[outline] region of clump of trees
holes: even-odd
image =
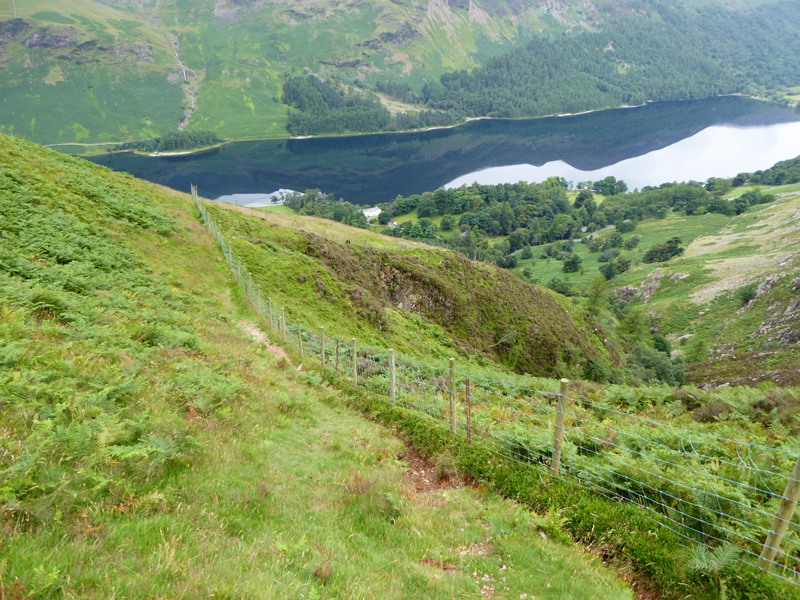
[[[676,256],[680,255],[684,252],[684,248],[680,247],[682,241],[680,237],[674,236],[665,243],[655,245],[646,251],[642,259],[646,263],[665,262]]]
[[[226,141],[213,132],[205,131],[180,131],[178,132],[171,132],[162,136],[147,140],[125,142],[114,147],[113,151],[135,150],[145,152],[173,152],[211,146],[222,143]]]
[[[368,223],[361,207],[345,201],[342,199],[336,200],[334,194],[325,194],[314,188],[303,193],[291,193],[284,198],[284,204],[294,210],[299,214],[319,217],[331,220],[355,227],[362,228],[368,228]]]
[[[347,90],[340,86],[333,86],[328,82],[313,75],[299,75],[286,78],[284,82],[282,101],[294,108],[289,114],[287,129],[292,135],[315,135],[328,133],[389,131],[451,125],[458,121],[452,114],[432,110],[426,110],[393,115],[381,104],[380,100],[373,92],[358,90]]]

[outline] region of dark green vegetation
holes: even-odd
[[[414,113],[401,113],[393,115],[382,105],[380,99],[372,93],[359,91],[351,92],[333,88],[330,84],[312,75],[288,77],[283,86],[283,102],[298,110],[290,112],[287,129],[291,135],[316,135],[329,133],[390,131],[416,129],[434,126],[448,126],[458,122],[455,117],[447,113],[427,110]]]
[[[135,150],[150,153],[157,152],[161,153],[166,152],[173,152],[213,146],[225,142],[213,132],[197,131],[191,132],[175,132],[166,134],[166,135],[148,140],[128,142],[113,147],[115,151]]]
[[[293,210],[298,214],[303,215],[320,217],[355,227],[364,228],[369,226],[361,207],[342,200],[337,201],[333,195],[322,194],[319,190],[309,190],[302,194],[296,193],[288,195],[284,201],[284,205]]]
[[[591,251],[607,251],[600,255],[600,262],[609,262],[609,252],[623,246],[623,233],[630,233],[642,219],[662,219],[672,211],[698,217],[710,212],[731,216],[745,212],[749,206],[770,203],[776,197],[756,191],[749,191],[730,201],[711,185],[694,182],[687,184],[665,184],[658,187],[646,187],[640,192],[627,192],[627,186],[611,177],[592,185],[595,190],[612,193],[598,205],[589,189],[581,190],[570,204],[567,194],[568,184],[563,178],[551,178],[540,184],[517,183],[492,186],[475,185],[456,189],[441,189],[407,198],[399,197],[392,203],[381,205],[387,214],[383,221],[415,211],[418,217],[425,218],[446,215],[460,215],[455,222],[456,231],[450,234],[447,228],[440,234],[436,227],[427,227],[407,221],[397,228],[384,230],[387,235],[432,240],[438,238],[452,248],[462,251],[470,257],[495,263],[507,268],[517,267],[515,253],[525,247],[556,243],[541,250],[545,258],[569,259],[573,248],[572,239],[581,238]],[[601,242],[589,243],[587,235],[613,225],[616,231]],[[678,252],[670,246],[665,252],[656,251],[645,262],[666,260]],[[581,267],[573,262],[565,272],[577,272]],[[506,236],[505,240],[491,245],[491,237]]]
[[[287,136],[287,128],[297,134],[405,128],[444,124],[468,115],[510,116],[556,114],[655,100],[703,98],[731,92],[790,98],[800,83],[800,53],[792,25],[799,18],[797,1],[697,2],[571,0],[555,5],[504,0],[443,1],[439,0],[370,0],[344,6],[336,0],[310,0],[301,7],[287,0],[266,3],[208,0],[99,4],[85,0],[65,0],[55,3],[21,0],[0,8],[0,124],[6,131],[47,143],[80,143],[150,139],[174,130],[188,116],[187,128],[208,129],[229,140]],[[323,111],[299,112],[283,106],[284,83],[309,73],[338,89],[360,89]],[[382,92],[392,113],[379,108],[369,93]]]
[[[414,460],[400,440],[346,408],[339,393],[306,367],[305,374],[252,341],[238,323],[249,318],[218,249],[199,222],[189,199],[3,135],[0,139],[0,335],[0,523],[0,597],[17,599],[158,597],[343,598],[468,597],[489,579],[508,596],[631,598],[624,585],[578,551],[540,539],[539,531],[559,528],[555,515],[535,516],[483,489],[453,487],[430,492],[417,488],[404,474],[406,461]]]
[[[550,38],[536,38],[525,47],[491,60],[482,68],[441,75],[440,81],[423,86],[421,100],[432,108],[453,110],[468,116],[522,117],[581,111],[603,107],[640,104],[644,102],[701,98],[736,92],[757,93],[759,89],[793,86],[800,78],[800,41],[792,24],[800,20],[800,4],[791,1],[767,3],[748,11],[732,11],[714,4],[694,8],[669,2],[656,1],[643,4],[643,13],[606,24],[602,31]],[[632,2],[621,10],[635,8]]]
[[[796,183],[800,182],[800,156],[794,159],[780,162],[765,171],[760,171],[750,174],[745,173],[738,175],[733,181],[733,185],[740,184],[747,182],[754,184],[769,185],[779,185]]]

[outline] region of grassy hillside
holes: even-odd
[[[454,252],[408,249],[388,251],[357,243],[339,243],[304,230],[302,217],[299,230],[285,228],[270,214],[265,222],[221,205],[212,205],[210,209],[266,296],[272,297],[276,307],[285,307],[288,321],[300,318],[311,328],[326,327],[329,334],[345,339],[356,337],[369,345],[395,348],[401,353],[442,360],[455,352],[474,362],[495,359],[512,370],[543,376],[572,373],[581,374],[590,361],[614,366],[619,358],[613,346],[603,346],[603,334],[584,310],[573,314],[572,307],[558,296],[521,281],[508,272],[471,261]]]
[[[139,139],[173,131],[189,112],[190,90],[196,87],[196,109],[187,126],[214,131],[226,139],[285,137],[286,109],[279,104],[283,74],[308,68],[322,75],[374,81],[378,76],[407,78],[416,85],[447,70],[477,66],[484,60],[529,38],[532,30],[550,28],[539,11],[504,2],[485,3],[486,9],[445,2],[372,0],[344,8],[330,0],[316,0],[299,7],[294,2],[182,1],[132,4],[78,0],[57,3],[38,0],[0,1],[0,22],[16,18],[25,20],[17,29],[7,25],[0,38],[0,87],[3,91],[0,115],[3,131],[47,143],[122,141],[130,136]],[[24,42],[38,30],[61,41],[32,44]]]
[[[0,135],[0,287],[4,299],[0,322],[0,511],[0,595],[6,598],[139,598],[143,597],[354,598],[457,597],[632,598],[625,585],[580,551],[545,540],[540,531],[559,531],[558,513],[538,518],[483,488],[461,487],[455,479],[441,481],[386,429],[362,419],[345,406],[339,393],[313,373],[298,372],[291,360],[247,335],[254,329],[221,256],[184,196]],[[441,473],[454,473],[446,460],[439,467]]]
[[[664,219],[647,220],[637,223],[635,230],[622,236],[626,240],[636,236],[641,240],[633,250],[619,248],[632,265],[631,269],[609,281],[611,292],[623,306],[643,304],[652,323],[670,341],[674,353],[691,358],[693,365],[691,379],[698,383],[735,383],[754,384],[764,380],[794,386],[799,382],[796,367],[800,359],[797,328],[797,295],[800,273],[797,230],[800,195],[796,184],[776,187],[750,186],[733,190],[728,196],[734,197],[755,188],[779,195],[774,203],[751,207],[739,216],[712,214],[686,216],[673,212]],[[535,247],[532,259],[520,260],[515,272],[523,278],[526,274],[543,285],[557,277],[582,293],[598,275],[600,253],[591,253],[585,244],[574,244],[574,252],[583,259],[581,271],[564,274],[561,261],[548,257]],[[645,251],[657,243],[663,243],[674,236],[680,237],[686,250],[683,254],[664,263],[645,264],[642,260]],[[611,229],[595,236],[600,240],[612,234]]]

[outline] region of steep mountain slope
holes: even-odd
[[[538,518],[488,492],[440,480],[392,434],[345,407],[341,395],[313,373],[298,373],[287,356],[275,356],[245,332],[253,329],[226,266],[187,198],[13,138],[0,136],[0,455],[0,598],[135,598],[150,597],[347,598],[464,597],[496,590],[512,597],[535,594],[541,598],[582,597],[630,599],[631,592],[597,563],[571,548],[544,541],[537,530],[558,531],[554,518]],[[417,475],[406,475],[411,461]]]
[[[421,94],[428,106],[469,114],[532,115],[670,98],[688,99],[725,92],[798,86],[797,42],[790,25],[797,1],[691,2],[680,4],[634,0],[578,0],[538,2],[519,0],[368,0],[356,4],[339,0],[275,1],[225,0],[104,1],[76,0],[49,3],[38,0],[16,0],[0,4],[0,130],[47,143],[119,141],[161,134],[182,127],[209,129],[226,138],[286,137],[287,107],[281,104],[284,77],[308,71],[348,86],[368,87],[388,81]],[[498,77],[496,67],[505,68],[508,56],[471,78],[465,73],[437,82],[442,74],[480,66],[532,40],[537,41],[522,67]],[[505,76],[513,80],[500,87],[521,87],[535,101],[545,84],[549,101],[523,111],[506,97],[495,98],[492,91]]]

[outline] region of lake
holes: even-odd
[[[185,192],[194,183],[206,199],[238,194],[266,195],[281,189],[318,189],[357,204],[369,205],[447,186],[478,183],[539,182],[555,174],[573,182],[600,179],[610,174],[627,182],[630,189],[672,181],[705,180],[712,176],[727,177],[766,168],[777,162],[800,155],[800,111],[740,97],[724,97],[698,101],[655,103],[633,108],[607,110],[571,116],[518,120],[477,120],[455,128],[400,134],[384,134],[232,143],[211,151],[184,156],[154,157],[120,154],[91,157],[92,161]]]

